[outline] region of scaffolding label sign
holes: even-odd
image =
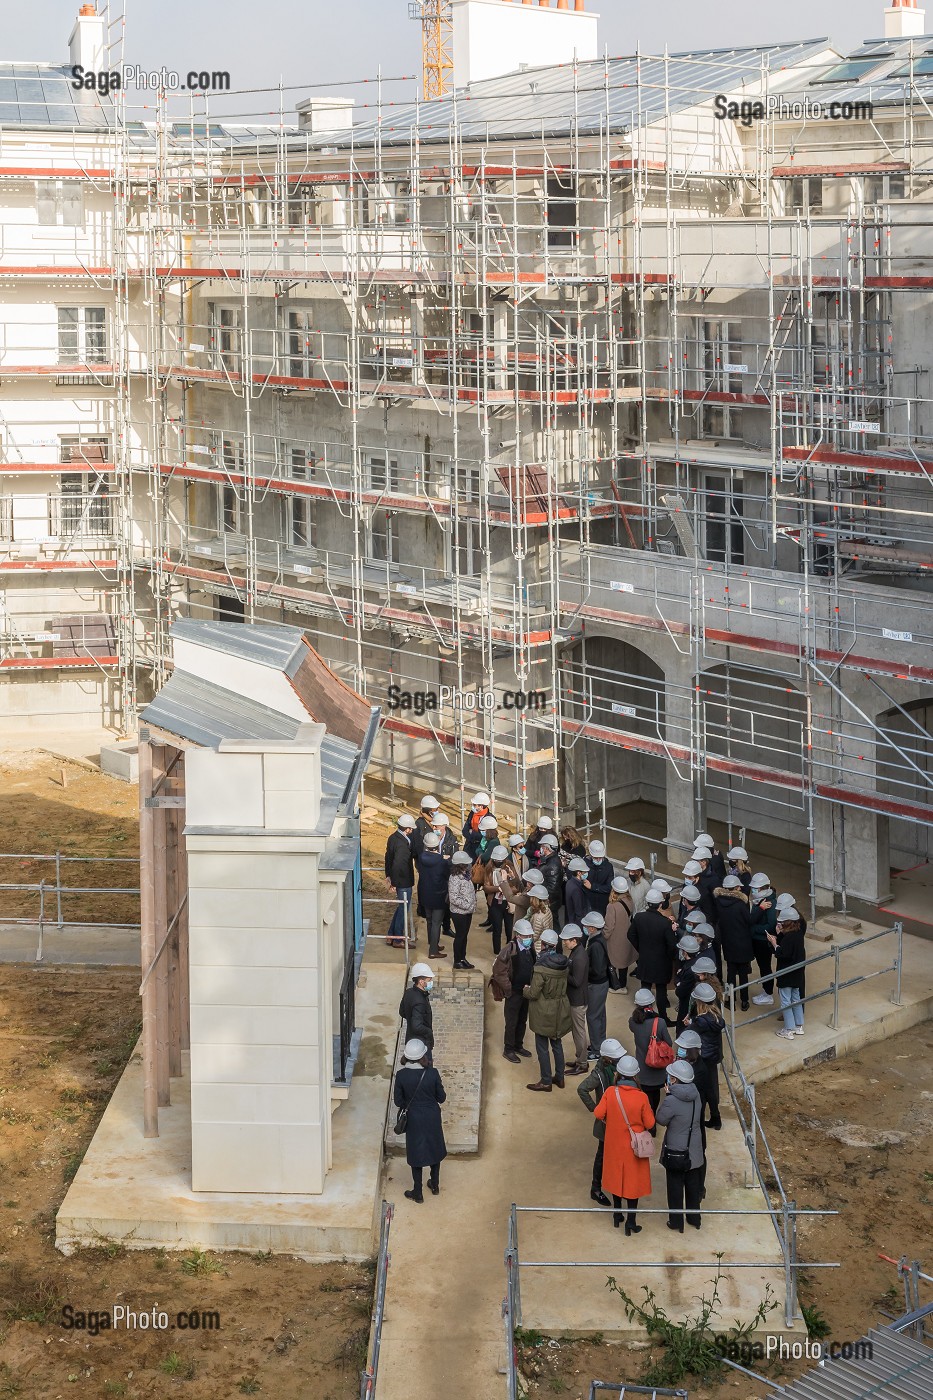
[[[750,373],[748,364],[732,363],[726,363],[723,368],[725,373],[747,374]]]
[[[634,585],[627,582],[619,581],[610,581],[610,590],[627,593],[635,593]]]
[[[631,718],[637,718],[636,708],[613,702],[611,708],[613,714],[621,715]]]
[[[902,642],[913,642],[913,633],[905,631],[899,631],[883,628],[882,633],[884,638]]]
[[[878,425],[869,421],[853,420],[848,423],[848,430],[852,432],[861,433],[877,433],[879,429]]]

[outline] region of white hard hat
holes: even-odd
[[[646,898],[646,902],[655,905],[659,905],[663,903],[665,896],[663,892],[659,889],[653,887],[649,889]]]
[[[691,858],[695,862],[701,865],[701,870],[704,863],[708,864],[712,854],[711,850],[702,846],[695,849]]]
[[[682,871],[683,875],[690,877],[702,873],[702,865],[697,861],[692,859],[687,861]]]
[[[750,883],[751,888],[755,889],[768,887],[770,884],[769,876],[761,871],[752,875]]]
[[[700,957],[693,965],[693,969],[694,973],[709,975],[715,974],[716,970],[716,965],[713,959],[706,957]]]
[[[715,940],[715,929],[705,919],[692,925],[693,931],[696,937],[708,940]]]
[[[747,851],[742,846],[736,846],[729,850],[727,854],[727,859],[732,860],[739,860],[746,861],[748,858]]]
[[[423,839],[423,844],[426,849],[437,849],[440,845],[440,838],[434,831],[426,833]]]
[[[726,890],[740,889],[742,884],[741,880],[738,876],[729,874],[723,879],[722,888]]]
[[[556,837],[551,834],[549,834],[542,837],[539,844],[544,847],[555,849],[558,847],[558,841]]]
[[[497,821],[495,817],[488,815],[479,820],[479,832],[484,833],[497,829]]]
[[[586,873],[588,869],[587,863],[582,858],[574,857],[569,863],[567,868],[572,873]]]
[[[775,902],[777,910],[781,910],[788,907],[794,907],[795,901],[794,896],[786,892],[778,894]]]
[[[513,926],[513,937],[533,937],[534,933],[533,927],[530,921],[526,919],[518,919]]]
[[[541,943],[546,946],[557,947],[559,940],[557,932],[552,929],[545,929],[541,935]]]
[[[535,885],[544,883],[544,877],[540,870],[536,868],[531,868],[524,874],[523,879],[526,884]]]
[[[491,803],[491,798],[489,794],[485,792],[476,792],[472,799],[471,805],[476,806],[487,806]]]
[[[612,881],[611,886],[611,890],[618,894],[623,894],[629,891],[629,883],[623,876],[617,876]]]
[[[701,833],[694,838],[694,847],[705,847],[711,850],[715,849],[715,842],[713,837],[707,833]]]
[[[625,867],[627,871],[632,872],[640,870],[644,871],[646,867],[640,857],[633,857],[628,860]]]
[[[695,1075],[693,1066],[687,1061],[682,1059],[676,1059],[666,1067],[668,1075],[677,1080],[683,1083],[693,1083]]]
[[[617,1063],[617,1069],[620,1075],[624,1078],[633,1079],[640,1073],[640,1067],[638,1061],[634,1056],[628,1055],[623,1055]]]
[[[542,815],[537,819],[537,826],[540,831],[549,831],[553,830],[553,820],[550,816]]]
[[[651,888],[660,890],[665,894],[672,893],[672,886],[664,879],[659,877],[652,880]]]
[[[602,1058],[609,1060],[619,1060],[625,1053],[624,1048],[619,1041],[613,1038],[610,1038],[603,1041],[599,1047],[599,1053]]]
[[[688,934],[684,934],[678,942],[677,946],[681,951],[689,953],[694,953],[699,951],[699,943],[695,936]]]
[[[422,978],[426,978],[433,977],[434,973],[432,968],[426,963],[420,962],[413,965],[410,970],[410,977],[413,981]]]
[[[428,1046],[422,1041],[417,1039],[413,1039],[406,1042],[403,1052],[403,1056],[406,1061],[417,1062],[423,1059],[428,1054]]]
[[[700,1049],[702,1044],[700,1034],[686,1027],[676,1039],[675,1044],[680,1047],[686,1049]]]
[[[583,935],[582,930],[579,925],[572,923],[566,923],[560,933],[560,937],[561,941],[569,941],[575,939],[582,939]]]
[[[694,987],[692,995],[696,1001],[707,1003],[712,1003],[716,998],[716,991],[709,983],[699,983]]]
[[[596,911],[592,911],[585,914],[581,922],[584,928],[601,929],[605,926],[605,917]]]
[[[445,814],[438,812],[436,812],[433,818],[433,823],[435,826],[440,825],[449,825],[449,817]]]
[[[493,861],[502,862],[508,858],[508,849],[500,845],[496,845],[491,852],[491,857]]]
[[[588,851],[591,856],[595,858],[600,858],[605,856],[605,846],[603,842],[598,840],[592,840],[588,846]]]
[[[463,866],[471,866],[473,862],[469,854],[464,851],[456,851],[452,857],[452,865]]]
[[[427,795],[422,799],[421,806],[422,809],[438,810],[440,804],[438,799],[432,795]]]
[[[634,1001],[635,1005],[644,1008],[654,1006],[656,1000],[655,995],[650,988],[640,988],[635,992]]]
[[[514,834],[508,838],[508,844],[511,849],[524,844],[525,839],[522,835]]]
[[[684,922],[691,927],[706,922],[706,917],[701,910],[693,910],[685,916]]]
[[[800,920],[800,916],[798,911],[793,907],[788,907],[781,910],[776,921],[782,924]]]
[[[701,897],[701,893],[698,887],[691,884],[687,884],[682,887],[680,894],[680,900],[692,903],[697,903]]]
[[[397,824],[399,828],[408,829],[414,829],[416,825],[415,819],[405,812],[398,819]]]

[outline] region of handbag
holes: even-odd
[[[665,1170],[677,1173],[685,1173],[690,1170],[691,1164],[689,1146],[693,1128],[696,1106],[696,1101],[694,1101],[691,1110],[691,1120],[687,1138],[687,1147],[683,1149],[672,1149],[668,1147],[666,1135],[660,1158],[660,1164]]]
[[[657,1032],[659,1017],[655,1017],[652,1028],[645,1060],[646,1067],[657,1069],[665,1068],[674,1061],[676,1057],[674,1049],[669,1043],[657,1040]]]
[[[623,1117],[629,1130],[633,1154],[640,1159],[650,1159],[654,1153],[655,1141],[647,1130],[636,1132],[632,1129],[625,1111],[620,1090],[616,1088],[616,1094]]]
[[[471,871],[471,880],[474,886],[478,888],[482,887],[485,881],[486,865],[481,857],[477,857],[474,861]]]
[[[410,1104],[417,1095],[427,1070],[424,1069],[415,1090],[411,1097],[408,1105],[401,1107],[398,1111],[394,1130],[396,1134],[401,1135],[406,1132]]]

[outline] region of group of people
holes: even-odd
[[[640,857],[629,858],[620,874],[598,839],[586,843],[571,826],[555,835],[553,819],[543,814],[526,836],[502,834],[486,793],[477,793],[462,829],[462,848],[433,797],[425,797],[418,820],[402,815],[386,849],[386,876],[400,902],[386,941],[402,945],[412,898],[427,924],[430,961],[447,956],[440,939],[453,927],[455,968],[473,968],[465,956],[475,911],[484,908],[495,957],[489,986],[504,1011],[503,1058],[518,1065],[533,1053],[524,1043],[530,1030],[540,1073],[526,1088],[540,1094],[564,1088],[566,1076],[585,1076],[577,1091],[595,1118],[597,1144],[590,1195],[601,1204],[614,1206],[614,1223],[637,1233],[637,1201],[650,1192],[650,1142],[660,1124],[666,1130],[660,1161],[666,1172],[671,1229],[700,1228],[705,1181],[707,1131],[721,1128],[719,1068],[723,1058],[726,985],[741,1008],[773,1005],[777,985],[783,1026],[775,1033],[787,1040],[804,1034],[803,999],[806,922],[790,894],[776,894],[766,873],[754,873],[742,846],[721,853],[709,833],[700,833],[679,882],[650,877]],[[399,1011],[406,1023],[405,1068],[396,1079],[396,1105],[415,1109],[408,1122],[433,1124],[414,1152],[408,1136],[414,1200],[422,1200],[421,1171],[429,1167],[431,1189],[437,1191],[444,1148],[440,1111],[445,1092],[432,1062],[430,996],[435,974],[428,963],[417,963]],[[608,993],[629,993],[629,973],[639,983],[629,1024],[632,1053],[607,1034]],[[760,990],[750,998],[753,962],[758,967]],[[572,1058],[563,1049],[566,1036],[573,1040]]]

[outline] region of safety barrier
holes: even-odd
[[[383,1200],[381,1216],[380,1244],[377,1260],[372,1324],[370,1334],[367,1364],[361,1374],[360,1383],[360,1400],[375,1400],[383,1325],[385,1318],[385,1299],[388,1270],[391,1260],[388,1248],[391,1223],[394,1213],[394,1206]]]

